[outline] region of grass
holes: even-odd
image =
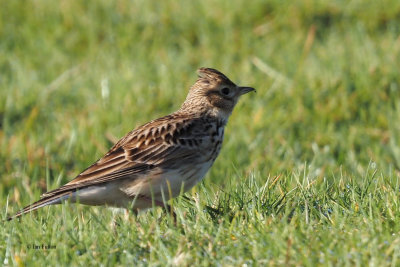
[[[188,87],[196,80],[195,71],[200,66],[216,67],[240,84],[257,87],[257,94],[244,96],[229,121],[221,154],[203,182],[182,198],[174,199],[173,206],[178,216],[176,225],[158,209],[135,216],[105,208],[66,204],[42,209],[17,221],[2,223],[0,234],[0,262],[6,265],[28,266],[59,265],[197,265],[252,266],[256,265],[331,266],[400,266],[400,214],[399,199],[400,177],[400,74],[400,3],[394,0],[378,1],[208,1],[58,1],[40,0],[36,1],[2,1],[0,12],[0,167],[0,202],[2,218],[37,199],[41,193],[65,183],[106,152],[113,142],[135,127],[177,109],[185,98]],[[50,249],[33,249],[41,244],[55,246]]]

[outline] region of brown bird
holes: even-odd
[[[215,161],[220,151],[224,135],[224,128],[240,96],[256,89],[238,86],[220,72],[211,68],[199,68],[198,73],[199,78],[190,89],[186,99],[179,110],[171,114],[149,122],[130,132],[113,146],[108,153],[81,173],[73,180],[57,189],[48,192],[42,195],[40,200],[24,208],[8,219],[9,220],[48,205],[59,204],[66,200],[88,205],[104,205],[118,207],[132,208],[136,211],[151,208],[153,204],[164,208],[164,202],[190,189],[202,179]]]

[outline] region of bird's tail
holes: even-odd
[[[21,210],[19,211],[14,215],[7,218],[6,220],[9,221],[13,219],[17,218],[25,214],[43,207],[50,205],[59,204],[63,201],[67,199],[72,195],[72,191],[67,191],[60,194],[50,195],[51,196],[46,196],[38,201],[35,202],[27,206]]]

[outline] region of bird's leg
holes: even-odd
[[[140,198],[150,202],[151,203],[153,203],[154,200],[154,205],[159,207],[163,208],[163,209],[166,213],[171,215],[173,218],[174,223],[176,223],[177,219],[177,215],[176,214],[173,210],[172,206],[168,204],[161,201],[144,196],[140,196]],[[137,210],[133,209],[135,213]]]
[[[129,210],[126,210],[125,208],[124,212],[123,219],[119,218],[115,212],[114,210],[113,213],[113,217],[111,222],[110,225],[115,235],[116,232],[116,229],[121,226],[120,220],[124,220],[126,221],[130,218],[129,215]],[[135,212],[135,216],[137,215]]]

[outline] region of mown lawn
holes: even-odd
[[[41,193],[66,183],[107,151],[113,143],[133,128],[179,108],[196,76],[196,69],[203,66],[218,68],[239,84],[257,87],[257,93],[244,96],[229,121],[221,154],[204,181],[173,203],[177,218],[176,224],[158,208],[136,216],[107,208],[64,204],[43,209],[12,222],[2,222],[0,234],[0,264],[23,266],[68,265],[76,266],[103,265],[255,266],[259,265],[326,266],[400,266],[400,2],[395,0],[375,1],[277,1],[227,1],[126,1],[63,1],[37,0],[33,1],[0,1],[0,203],[2,219],[38,198]]]

